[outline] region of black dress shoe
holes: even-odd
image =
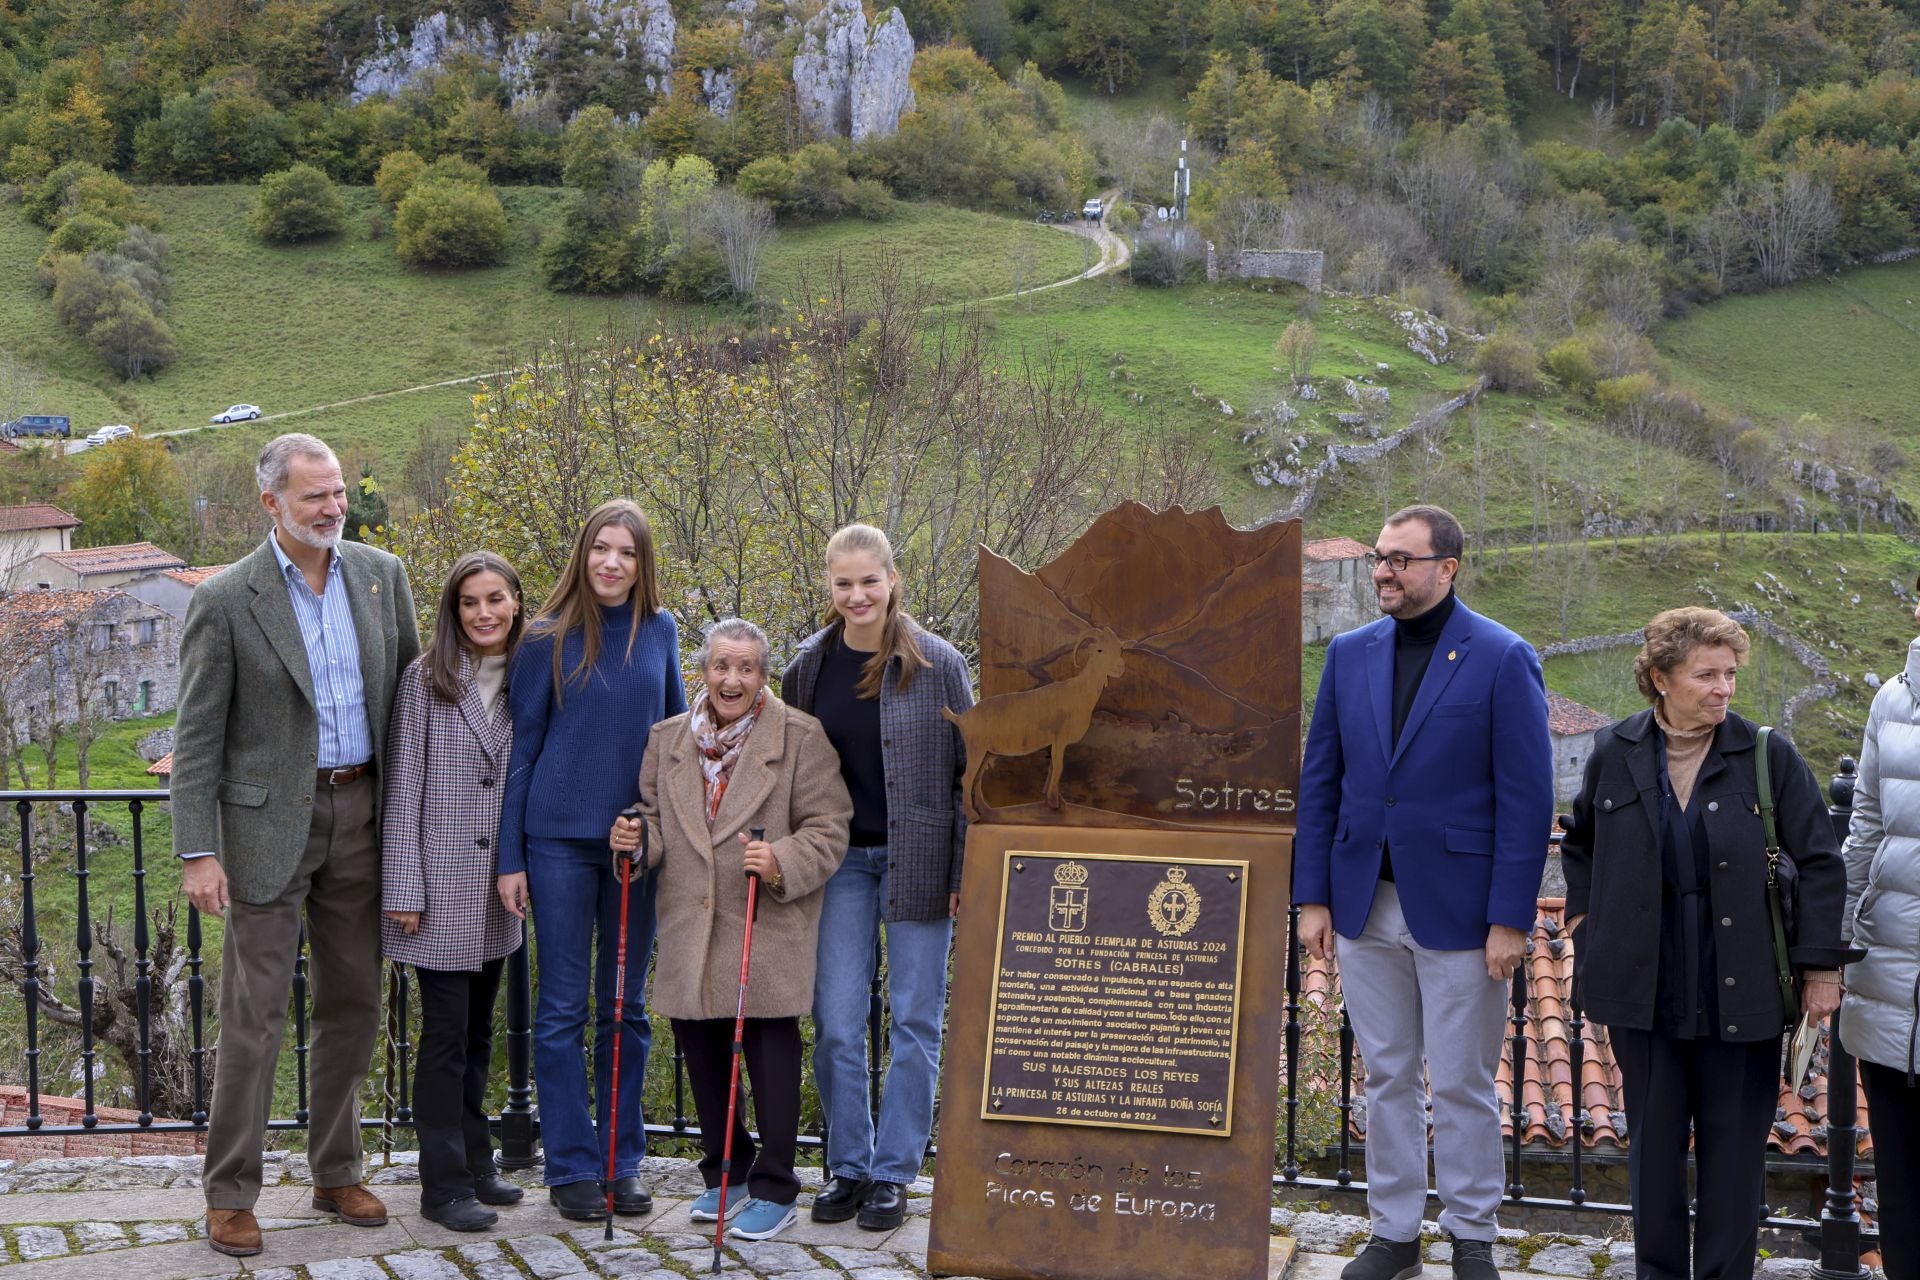
[[[834,1174],[814,1199],[811,1211],[812,1220],[821,1223],[837,1223],[851,1218],[859,1211],[862,1201],[872,1184],[868,1179],[857,1179]]]
[[[465,1232],[485,1230],[497,1224],[499,1215],[491,1209],[484,1207],[475,1197],[466,1197],[447,1203],[434,1206],[422,1205],[422,1216],[451,1230]]]
[[[487,1205],[510,1205],[520,1202],[524,1195],[524,1190],[497,1172],[491,1172],[475,1177],[474,1181],[476,1196],[481,1203]]]
[[[549,1188],[551,1203],[558,1208],[563,1218],[580,1221],[604,1221],[607,1217],[606,1201],[598,1183],[593,1181],[579,1181]]]
[[[877,1231],[890,1230],[900,1226],[906,1215],[906,1198],[901,1184],[876,1180],[871,1185],[858,1211],[857,1224],[862,1229]]]
[[[637,1174],[617,1178],[614,1184],[613,1204],[614,1212],[621,1215],[640,1215],[650,1213],[653,1206],[653,1199],[649,1189]]]

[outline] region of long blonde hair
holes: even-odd
[[[661,611],[662,601],[650,524],[642,509],[630,499],[611,499],[594,508],[576,537],[557,585],[529,624],[532,634],[554,636],[552,663],[555,700],[562,703],[565,684],[582,679],[594,668],[601,653],[602,610],[589,582],[588,553],[596,536],[609,525],[618,524],[634,537],[638,574],[629,598],[636,616],[629,632],[625,657],[629,658],[641,620]],[[577,629],[583,636],[582,659],[572,672],[563,673],[564,637]]]
[[[829,539],[824,557],[831,594],[832,563],[836,558],[850,554],[868,553],[877,559],[891,578],[880,647],[864,664],[862,678],[855,687],[859,697],[870,700],[879,698],[889,660],[898,656],[901,666],[897,690],[904,693],[919,671],[930,666],[917,641],[918,625],[902,607],[898,574],[891,545],[883,531],[871,525],[856,523],[841,528]],[[830,595],[826,625],[835,628],[835,638],[844,631],[845,619],[832,607]]]

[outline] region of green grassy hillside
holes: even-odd
[[[322,243],[291,247],[263,245],[246,227],[253,187],[146,188],[172,243],[173,300],[167,316],[179,340],[180,360],[157,377],[123,385],[103,369],[84,345],[61,329],[30,268],[0,279],[0,323],[14,352],[44,375],[32,404],[74,416],[76,427],[123,419],[156,431],[195,426],[234,400],[260,403],[270,414],[483,373],[502,367],[531,346],[569,330],[592,335],[610,327],[647,327],[665,314],[697,322],[709,314],[644,298],[590,298],[554,294],[541,284],[536,243],[558,223],[565,193],[536,187],[500,189],[517,235],[509,259],[498,267],[465,271],[420,271],[396,263],[390,234],[369,238],[377,201],[369,188],[344,191],[353,212],[347,232]],[[978,299],[1010,291],[1017,283],[1062,279],[1084,269],[1086,240],[1037,224],[933,206],[902,205],[894,218],[878,223],[848,221],[781,232],[764,261],[763,293],[771,300],[794,299],[802,277],[822,278],[843,255],[858,285],[870,281],[884,252],[893,251],[943,300]],[[405,451],[422,422],[464,422],[470,386],[384,399],[288,422],[344,442]],[[0,211],[0,256],[29,265],[44,247],[44,234],[12,209]],[[245,431],[238,447],[256,447],[262,431]]]

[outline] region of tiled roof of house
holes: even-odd
[[[194,588],[229,566],[225,565],[215,565],[171,570],[165,571],[165,576],[190,588]]]
[[[26,1161],[42,1159],[110,1156],[189,1155],[205,1153],[205,1132],[141,1132],[54,1134],[42,1132],[0,1139],[0,1159]],[[38,1101],[38,1111],[47,1126],[79,1125],[85,1112],[82,1099],[41,1096]],[[25,1125],[30,1110],[28,1092],[23,1086],[0,1086],[0,1126],[16,1127]],[[140,1118],[137,1111],[97,1106],[96,1115],[102,1124],[135,1123]]]
[[[0,596],[0,635],[11,643],[35,636],[53,636],[72,619],[86,616],[114,597],[124,597],[126,593],[117,591],[23,591]]]
[[[1372,548],[1349,537],[1336,537],[1311,541],[1304,544],[1303,553],[1307,559],[1321,561],[1349,560],[1364,557]]]
[[[1552,691],[1547,690],[1547,700],[1550,733],[1559,736],[1567,736],[1594,731],[1613,723],[1613,718]]]
[[[80,575],[174,569],[185,569],[185,560],[148,542],[125,544],[43,553],[44,558]]]
[[[0,506],[0,532],[9,532],[45,529],[62,529],[78,527],[81,523],[77,518],[50,504]]]
[[[149,765],[145,772],[151,776],[170,778],[173,752],[169,751]]]
[[[1583,1147],[1624,1149],[1629,1141],[1621,1075],[1605,1026],[1584,1021],[1579,1030],[1584,1043],[1577,1091],[1572,1068],[1573,1012],[1570,1001],[1574,948],[1564,928],[1564,900],[1541,899],[1528,957],[1528,988],[1525,1030],[1527,1068],[1522,1094],[1526,1143],[1562,1150],[1577,1130]],[[1827,1130],[1827,1033],[1824,1029],[1809,1075],[1797,1094],[1781,1079],[1775,1125],[1769,1135],[1769,1150],[1786,1156],[1825,1159]],[[1336,963],[1304,957],[1301,978],[1302,1023],[1325,1016],[1338,1022],[1339,982]],[[1497,1079],[1503,1134],[1511,1139],[1513,1090],[1510,1049],[1504,1046]],[[1863,1089],[1858,1098],[1859,1155],[1872,1152],[1867,1126],[1868,1103]],[[1364,1094],[1363,1068],[1356,1046],[1354,1073],[1356,1097]],[[1354,1132],[1364,1140],[1364,1108],[1355,1108]]]

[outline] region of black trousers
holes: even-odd
[[[1763,1215],[1765,1144],[1777,1107],[1781,1047],[1778,1039],[1734,1044],[1714,1039],[1680,1039],[1645,1031],[1610,1027],[1611,1042],[1622,1073],[1625,1105],[1630,1125],[1629,1170],[1638,1280],[1749,1280],[1755,1270],[1758,1227]],[[1690,1135],[1693,1141],[1697,1198],[1690,1246],[1687,1162]]]
[[[1869,1098],[1868,1119],[1872,1139],[1879,1208],[1877,1216],[1886,1280],[1920,1280],[1920,1172],[1920,1091],[1903,1070],[1861,1060],[1858,1067]]]
[[[438,971],[415,967],[423,1023],[413,1090],[413,1109],[420,1154],[421,1201],[424,1206],[436,1206],[475,1195],[474,1178],[495,1170],[484,1095],[491,1059],[494,1008],[505,959],[486,961],[478,971]]]
[[[752,1084],[752,1101],[759,1132],[758,1150],[745,1122],[746,1098],[736,1108],[729,1187],[741,1184],[741,1170],[748,1170],[745,1181],[751,1197],[783,1205],[795,1203],[800,1188],[794,1169],[801,1100],[802,1045],[798,1017],[745,1020],[743,1042],[746,1073]],[[703,1157],[699,1166],[706,1187],[719,1187],[731,1071],[732,1019],[671,1020],[676,1042],[683,1050],[702,1135]]]

